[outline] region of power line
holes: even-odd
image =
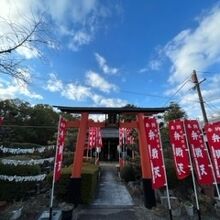
[[[126,90],[122,89],[120,89],[120,92],[125,93],[133,94],[136,95],[147,96],[156,98],[167,99],[167,97],[165,96],[161,96],[152,94],[144,93],[133,91]]]
[[[219,72],[205,71],[198,71],[196,72],[207,74],[219,74],[220,72],[219,70]]]
[[[205,103],[208,108],[212,113],[216,114],[216,110],[215,110],[207,103]]]
[[[209,102],[217,100],[220,100],[220,98],[212,98],[214,99],[206,100]]]
[[[206,104],[212,107],[212,109],[215,109],[215,111],[220,111],[220,108],[217,107],[211,103],[208,104],[206,100],[205,102]]]
[[[181,91],[180,90],[187,84],[185,83],[188,83],[190,76],[191,78],[191,72],[186,78],[179,86],[177,89],[165,103],[164,105],[167,105],[174,96],[176,96],[177,93]]]

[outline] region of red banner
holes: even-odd
[[[63,156],[63,151],[65,140],[67,126],[67,122],[64,118],[60,117],[58,128],[57,145],[56,155],[55,162],[56,160],[55,167],[55,181],[59,180],[59,179],[61,175],[62,164]]]
[[[158,125],[155,118],[151,118],[146,117],[144,120],[146,136],[149,152],[151,165],[152,175],[152,185],[153,189],[157,189],[166,185],[166,177],[164,161],[162,151],[162,147],[161,145],[159,132]]]
[[[179,120],[174,120],[169,122],[169,132],[170,142],[172,146],[173,153],[176,170],[177,178],[179,179],[183,179],[190,175],[190,163],[188,150],[189,150],[187,146],[185,137],[184,136],[184,130],[183,121]]]
[[[187,136],[191,151],[195,167],[198,183],[202,185],[202,184],[206,185],[213,184],[213,178],[211,166],[208,156],[207,148],[206,148],[203,137],[202,132],[200,128],[197,120],[185,120],[184,122]]]
[[[125,144],[129,145],[134,144],[134,137],[132,135],[132,129],[128,128],[119,128],[119,146],[123,146],[121,145]]]
[[[220,122],[214,122],[216,123],[212,123],[206,124],[205,129],[206,134],[207,136],[208,144],[210,151],[213,163],[215,170],[216,177],[217,183],[220,183]]]
[[[119,128],[119,146],[121,146],[125,144],[126,129],[127,128]]]
[[[101,129],[98,127],[90,127],[89,130],[89,132],[88,145],[90,149],[93,148],[97,147],[101,147],[103,146],[102,143]]]
[[[101,133],[101,129],[100,128],[96,128],[96,132],[97,142],[96,140],[97,144],[97,147],[102,148],[103,146]]]
[[[89,144],[88,145],[90,149],[93,148],[97,147],[96,146],[96,128],[94,127],[90,127],[89,130],[89,136],[88,140]]]

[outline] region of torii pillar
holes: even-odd
[[[74,203],[75,207],[81,202],[81,172],[83,160],[84,149],[86,138],[87,131],[88,125],[88,115],[90,115],[86,112],[85,112],[81,114],[81,119],[79,122],[79,127],[77,140],[75,152],[74,156],[74,160],[70,182],[70,190],[69,190],[71,201]]]
[[[151,209],[152,207],[156,206],[156,202],[154,190],[152,188],[152,174],[151,170],[150,157],[147,142],[145,129],[144,120],[144,114],[142,113],[138,113],[137,116],[137,123],[139,142],[139,146],[141,165],[142,175],[143,187],[144,199],[144,203],[145,207]]]

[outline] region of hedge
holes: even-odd
[[[4,200],[8,201],[19,200],[23,199],[30,191],[34,191],[36,187],[36,182],[11,182],[0,180],[0,200]],[[15,175],[22,176],[29,176],[36,175],[40,174],[40,168],[38,165],[26,166],[20,166],[6,165],[0,164],[0,174],[3,175],[7,175],[11,176]]]
[[[85,163],[84,162],[82,170],[81,191],[81,197],[82,201],[80,201],[84,204],[89,204],[92,200],[94,196],[96,188],[98,176],[98,172],[99,168],[93,164]],[[61,178],[55,185],[55,195],[58,199],[66,202],[70,202],[72,200],[69,196],[69,188],[72,166],[68,166],[70,167],[64,168],[62,170],[62,174]],[[48,178],[51,183],[52,176],[51,174]]]
[[[15,148],[13,147],[20,148],[25,148],[23,149],[30,148],[39,148],[43,146],[38,144],[32,143],[24,143],[8,142],[0,142],[0,145],[3,145],[4,147]]]
[[[135,180],[135,172],[134,168],[130,165],[126,165],[121,169],[120,174],[121,178],[126,182],[133,181]]]

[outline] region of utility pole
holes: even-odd
[[[204,122],[205,124],[208,123],[208,120],[205,108],[203,99],[200,87],[200,83],[202,82],[198,82],[198,80],[197,75],[195,70],[193,70],[192,77],[192,81],[195,85],[195,87],[197,91],[198,95],[201,108]]]

